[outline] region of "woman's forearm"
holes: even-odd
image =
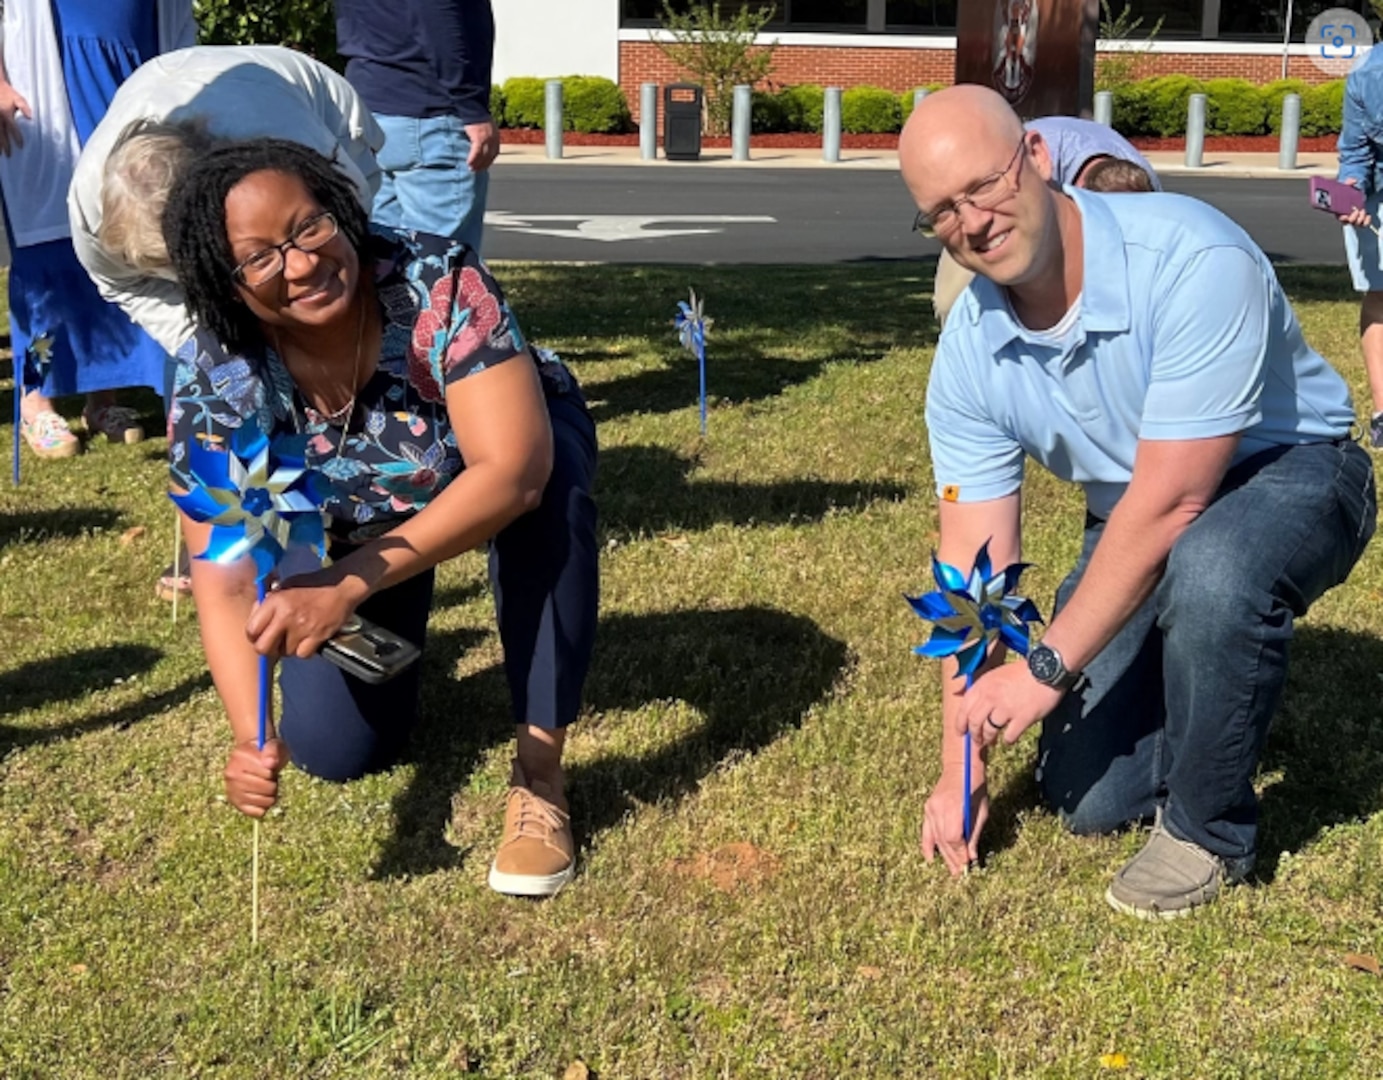
[[[224,567],[193,561],[192,581],[204,654],[232,730],[233,742],[240,743],[256,738],[258,733],[259,676],[259,657],[246,636],[246,624],[255,602],[252,573],[243,567]],[[272,711],[271,707],[268,733],[272,732]]]

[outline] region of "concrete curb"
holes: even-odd
[[[824,161],[819,150],[760,149],[747,161],[733,161],[730,149],[718,148],[703,152],[698,161],[669,161],[662,157],[650,161],[640,158],[637,147],[581,146],[564,147],[562,159],[549,159],[541,145],[506,146],[496,165],[607,166],[654,168],[768,169],[854,169],[897,170],[897,160],[895,151],[844,151],[838,164]],[[1302,154],[1295,170],[1278,170],[1276,154],[1256,153],[1209,153],[1202,168],[1187,168],[1182,152],[1153,152],[1145,155],[1160,175],[1236,179],[1287,179],[1337,175],[1337,158],[1332,154]]]

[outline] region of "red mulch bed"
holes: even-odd
[[[1276,153],[1279,147],[1277,135],[1262,136],[1206,136],[1205,149],[1212,152],[1247,152]],[[751,147],[766,149],[813,149],[821,147],[821,135],[793,133],[789,134],[758,134],[751,137]],[[574,146],[638,146],[638,134],[603,135],[566,132],[563,144]],[[866,135],[842,134],[843,149],[896,149],[898,136],[894,134]],[[1130,140],[1141,151],[1182,151],[1185,146],[1184,138],[1136,137]],[[504,129],[501,141],[511,144],[544,144],[545,132],[533,129]],[[1302,153],[1335,152],[1337,136],[1300,137],[1297,147]],[[702,146],[708,148],[728,148],[731,144],[729,137],[703,137]]]

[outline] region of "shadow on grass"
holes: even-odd
[[[546,264],[503,267],[497,272],[527,334],[541,344],[557,338],[603,339],[632,337],[667,343],[670,353],[677,348],[671,319],[691,287],[706,301],[706,314],[714,319],[708,352],[718,366],[751,359],[758,352],[828,332],[846,342],[844,353],[832,359],[865,361],[876,359],[894,347],[917,347],[935,342],[937,332],[930,305],[934,258],[906,263],[792,266],[567,266]],[[578,343],[575,354],[583,363],[600,359],[600,353],[582,354]]]
[[[699,530],[720,522],[744,525],[800,521],[813,522],[836,510],[857,510],[876,501],[899,501],[908,495],[907,487],[889,482],[832,482],[800,479],[768,484],[688,479],[698,463],[659,446],[624,446],[602,450],[596,497],[600,507],[602,531],[607,534],[634,535],[684,529]]]
[[[148,671],[162,658],[162,651],[143,645],[123,644],[78,651],[68,655],[27,664],[0,676],[0,716],[72,700],[112,685],[116,678],[125,678]],[[113,710],[88,715],[50,726],[23,728],[0,724],[0,756],[18,748],[63,740],[106,728],[125,728],[182,703],[212,685],[209,674],[203,674],[152,696],[143,696]]]
[[[1270,731],[1262,763],[1264,773],[1281,772],[1281,779],[1267,787],[1261,801],[1262,823],[1257,878],[1271,882],[1283,852],[1298,852],[1329,826],[1361,819],[1383,809],[1383,726],[1379,722],[1379,702],[1383,687],[1383,642],[1369,635],[1332,628],[1301,627],[1293,640],[1287,689]]]
[[[617,615],[602,619],[586,697],[591,712],[637,709],[651,702],[684,701],[705,718],[701,727],[645,754],[617,754],[571,768],[567,781],[578,844],[588,845],[593,835],[617,822],[636,805],[680,798],[732,755],[755,752],[801,722],[805,712],[828,695],[847,663],[847,647],[804,618],[760,606],[721,611],[699,610],[642,615]],[[465,855],[443,840],[454,797],[486,748],[513,739],[504,672],[495,666],[458,682],[445,678],[459,650],[475,644],[486,635],[473,630],[441,635],[429,642],[424,694],[424,718],[408,756],[417,765],[413,781],[395,803],[396,830],[374,867],[376,877],[415,875],[455,865]]]
[[[113,528],[121,518],[114,509],[93,507],[55,509],[36,512],[0,513],[0,548],[16,543],[37,542],[55,538],[80,538],[88,533]]]
[[[1383,726],[1378,723],[1378,699],[1383,687],[1383,641],[1354,631],[1300,627],[1293,640],[1287,689],[1273,721],[1259,770],[1274,779],[1262,794],[1257,881],[1272,882],[1283,854],[1298,852],[1331,826],[1363,819],[1383,809]],[[991,854],[1012,845],[1022,813],[1041,804],[1036,782],[1030,767],[992,795],[990,818],[984,834],[984,852]]]
[[[695,358],[680,352],[667,366],[588,386],[592,416],[599,422],[628,414],[659,414],[699,405],[699,365]],[[708,397],[711,405],[741,403],[771,398],[790,387],[804,383],[816,377],[824,365],[824,360],[792,360],[757,354],[747,356],[745,348],[737,347],[727,355],[717,355],[712,358],[713,367],[708,367]]]

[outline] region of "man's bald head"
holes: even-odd
[[[993,171],[993,162],[1003,162],[1024,135],[1022,122],[1003,98],[993,90],[977,85],[957,85],[926,96],[915,108],[903,130],[899,144],[899,158],[904,180],[919,205],[925,209],[963,190],[979,176],[962,176],[968,163],[982,162],[979,175]]]

